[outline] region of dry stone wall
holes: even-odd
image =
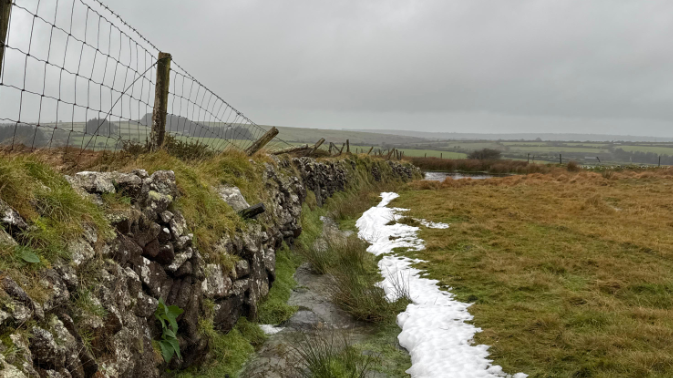
[[[181,369],[201,363],[209,349],[209,340],[199,332],[199,321],[210,311],[216,330],[229,332],[241,316],[256,318],[259,300],[267,295],[275,279],[275,251],[285,242],[290,245],[301,233],[301,208],[309,190],[313,191],[319,204],[348,185],[356,162],[347,160],[320,162],[306,158],[278,161],[274,164],[264,164],[262,183],[267,194],[266,211],[257,221],[245,222],[245,226],[221,237],[214,248],[218,255],[234,257],[235,264],[230,269],[216,262],[206,262],[195,243],[189,224],[173,204],[180,195],[173,171],[158,171],[150,175],[141,169],[129,173],[107,172],[81,172],[66,178],[83,198],[102,204],[102,195],[119,192],[132,200],[127,209],[107,214],[115,232],[114,236],[105,237],[89,230],[68,246],[72,260],[55,262],[52,267],[38,272],[43,298],[34,301],[21,284],[0,273],[0,332],[3,336],[0,346],[0,377],[102,378],[107,377],[158,377],[166,368]],[[182,358],[174,358],[167,367],[156,350],[152,340],[160,339],[162,331],[154,316],[160,298],[185,310],[178,319],[179,328],[178,337]],[[0,199],[0,243],[16,245],[14,236],[32,226]],[[250,205],[237,188],[224,186],[214,190],[237,211]],[[415,168],[388,161],[394,178],[409,179],[418,173]],[[368,172],[375,180],[381,180],[380,168],[375,164]]]

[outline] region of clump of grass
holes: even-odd
[[[393,319],[399,311],[403,311],[408,303],[408,295],[401,295],[399,301],[389,302],[383,289],[379,287],[378,283],[381,279],[374,256],[366,251],[368,245],[354,235],[346,239],[332,238],[325,238],[324,242],[299,251],[302,257],[310,262],[312,270],[319,274],[329,274],[333,280],[331,294],[333,302],[356,319],[376,323]]]
[[[375,361],[374,357],[360,353],[358,349],[354,348],[347,335],[324,332],[316,332],[308,334],[302,334],[293,350],[298,362],[294,367],[295,372],[301,377],[312,378],[362,378],[366,377]]]

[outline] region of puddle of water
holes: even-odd
[[[444,181],[447,177],[451,177],[455,180],[468,178],[475,179],[484,179],[496,177],[497,176],[486,174],[471,174],[467,173],[445,172],[425,172],[424,177],[425,180],[436,181]]]

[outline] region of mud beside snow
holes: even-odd
[[[407,371],[413,378],[471,378],[512,377],[504,372],[488,358],[488,345],[473,345],[473,337],[480,329],[466,322],[473,319],[468,310],[469,304],[456,301],[450,292],[439,290],[438,281],[420,277],[422,271],[411,266],[419,261],[391,254],[383,257],[378,264],[384,280],[381,284],[391,301],[398,297],[400,282],[406,286],[413,302],[404,312],[398,315],[397,321],[402,330],[398,337],[400,344],[410,352],[413,366]],[[367,250],[376,255],[389,254],[396,248],[407,248],[411,250],[422,250],[424,246],[423,241],[416,235],[420,228],[398,223],[392,224],[391,220],[398,220],[403,216],[398,213],[406,210],[386,207],[399,194],[387,192],[381,194],[382,202],[365,212],[356,224],[359,237],[372,244]],[[446,224],[421,221],[424,226],[436,228],[449,228]],[[517,373],[512,378],[526,378],[527,374]]]

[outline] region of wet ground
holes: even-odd
[[[425,180],[438,181],[442,181],[448,177],[452,177],[454,180],[468,178],[475,179],[485,179],[490,178],[498,176],[487,174],[478,174],[480,173],[474,174],[465,173],[447,172],[425,172],[424,177],[425,175]]]
[[[373,332],[372,325],[355,320],[348,314],[340,309],[330,301],[330,290],[331,280],[328,275],[317,275],[312,272],[309,264],[305,263],[298,268],[294,275],[297,285],[287,303],[300,309],[287,321],[272,330],[277,333],[269,335],[268,340],[257,353],[255,357],[248,362],[241,377],[254,378],[268,377],[273,378],[283,378],[296,377],[297,373],[293,371],[293,367],[299,362],[294,347],[308,332],[323,333],[325,338],[340,339],[347,339],[354,344],[366,339]],[[323,218],[323,235],[327,235],[332,238],[337,237],[346,238],[353,232],[349,231],[340,231],[334,221],[328,218]],[[382,375],[372,374],[367,377],[382,377]],[[325,243],[324,239],[318,239],[315,243]]]

